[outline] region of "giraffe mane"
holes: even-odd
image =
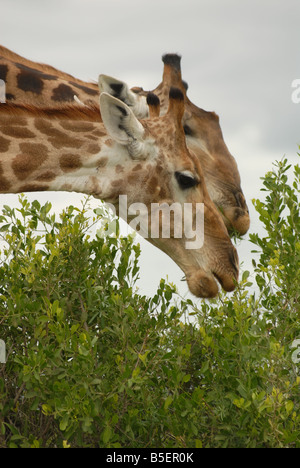
[[[79,106],[76,104],[63,104],[59,107],[42,107],[26,104],[21,104],[7,103],[0,105],[0,115],[21,116],[25,116],[38,117],[52,119],[80,120],[91,121],[101,121],[100,108],[95,103],[88,106]]]

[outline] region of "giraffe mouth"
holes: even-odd
[[[238,278],[238,276],[239,275],[235,274],[231,276],[227,275],[222,278],[217,273],[213,272],[213,275],[215,279],[219,282],[223,289],[224,290],[227,292],[231,292],[235,289],[236,285],[236,282]]]
[[[212,274],[208,274],[203,271],[199,270],[186,277],[189,289],[191,293],[197,297],[204,298],[212,298],[216,297],[219,291],[219,288],[216,280]]]
[[[228,271],[214,270],[209,273],[201,269],[195,271],[195,270],[186,275],[186,280],[191,293],[200,298],[213,298],[217,296],[219,292],[219,284],[225,292],[232,292],[236,287],[239,274],[239,270],[236,256],[232,253],[232,257]]]
[[[219,292],[219,283],[223,289],[227,292],[231,292],[235,289],[236,285],[236,280],[235,275],[227,275],[223,277],[216,273],[208,274],[202,271],[198,271],[192,275],[186,277],[189,289],[196,297],[203,298],[213,298],[217,296]]]

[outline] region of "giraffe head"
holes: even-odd
[[[219,121],[218,115],[213,112],[207,112],[199,108],[192,103],[187,99],[186,110],[184,118],[184,128],[187,144],[190,149],[195,152],[202,166],[206,179],[208,190],[212,199],[221,212],[228,231],[237,233],[243,236],[248,231],[250,224],[249,212],[243,192],[241,188],[241,181],[236,161],[229,151],[224,141]]]
[[[203,169],[209,194],[222,213],[223,219],[229,232],[236,232],[242,235],[248,231],[250,223],[249,212],[241,187],[240,177],[236,161],[230,153],[224,141],[218,117],[214,112],[208,112],[194,105],[187,96],[187,84],[182,80],[180,63],[181,57],[176,54],[167,54],[162,57],[164,64],[163,80],[153,92],[159,97],[161,104],[161,114],[165,113],[168,108],[170,86],[177,87],[183,92],[185,100],[185,111],[183,117],[183,123],[188,148],[192,150],[198,158]],[[146,102],[147,92],[138,87],[130,89],[126,83],[107,76],[103,75],[100,81],[100,88],[124,101],[141,117],[149,117],[149,110]]]
[[[242,235],[248,231],[250,223],[249,212],[241,187],[240,177],[236,161],[230,153],[224,141],[219,121],[219,117],[213,112],[207,112],[193,104],[187,96],[187,85],[182,81],[181,72],[181,57],[176,54],[167,54],[162,57],[164,65],[163,81],[154,92],[162,93],[166,102],[167,91],[170,86],[177,86],[181,88],[185,97],[185,111],[183,119],[183,123],[188,147],[195,152],[201,163],[207,183],[207,188],[212,199],[219,208],[223,216],[223,218],[229,232],[234,231]]]
[[[75,118],[73,107],[61,110],[61,102],[72,102],[76,94],[83,103],[97,102],[98,91],[94,84],[82,82],[47,65],[37,64],[0,47],[0,78],[7,82],[7,99],[40,106],[52,106],[38,111],[33,108],[18,109],[17,105],[10,114],[9,106],[2,108],[4,120],[3,134],[0,138],[0,192],[5,193],[15,193],[20,191],[65,190],[84,192],[109,200],[116,200],[118,193],[127,193],[131,204],[142,199],[148,207],[150,203],[200,203],[204,203],[205,227],[205,242],[201,249],[184,249],[185,241],[174,236],[170,239],[152,238],[152,242],[170,255],[186,274],[191,291],[198,296],[211,297],[217,293],[216,277],[226,290],[232,290],[238,273],[236,253],[230,242],[219,214],[215,209],[208,195],[198,155],[188,151],[185,145],[181,120],[183,116],[183,105],[177,106],[174,96],[169,99],[169,89],[173,82],[185,92],[185,85],[181,80],[180,63],[175,56],[164,60],[165,64],[163,83],[156,89],[162,100],[162,113],[166,114],[162,119],[158,119],[158,105],[152,103],[149,110],[146,100],[146,94],[140,89],[130,90],[114,82],[111,89],[117,97],[123,91],[121,98],[131,106],[122,108],[122,102],[110,102],[108,96],[102,96],[102,111],[111,139],[94,124],[99,121],[99,114],[93,110],[91,114],[83,116],[84,124],[80,120],[81,110]],[[134,119],[131,109],[138,115],[150,116],[152,120],[142,123]],[[184,165],[181,158],[183,154],[186,158]],[[118,113],[122,121],[118,121]]]
[[[59,109],[45,109],[7,104],[0,107],[0,193],[17,193],[31,191],[73,191],[90,194],[113,204],[117,209],[121,195],[126,195],[128,204],[128,217],[132,216],[133,207],[138,204],[145,209],[141,214],[150,230],[149,240],[173,259],[185,273],[191,292],[200,297],[214,297],[218,291],[217,279],[226,291],[233,291],[238,275],[238,261],[236,251],[231,242],[221,216],[209,196],[201,166],[197,157],[187,148],[182,121],[184,102],[181,90],[170,90],[168,112],[163,116],[158,118],[158,105],[153,96],[148,101],[152,118],[140,122],[125,103],[105,93],[101,94],[100,105],[103,124],[96,109],[74,106],[63,107]],[[197,223],[197,206],[203,206],[204,226],[204,243],[196,248],[187,248],[187,243],[191,238],[184,229],[177,235],[178,224],[185,222],[185,218],[170,217],[170,231],[168,237],[162,234],[164,219],[159,215],[153,222],[152,207],[158,210],[163,204],[170,207],[176,203],[181,207],[188,203],[191,208],[189,221],[191,230]],[[158,235],[152,235],[152,226],[158,223]]]
[[[147,236],[148,240],[173,259],[184,272],[191,292],[199,297],[214,297],[218,292],[217,279],[226,291],[233,291],[238,275],[238,259],[236,251],[231,242],[221,216],[209,196],[200,162],[196,156],[187,147],[182,121],[184,110],[184,97],[180,90],[171,88],[167,113],[163,117],[158,117],[158,102],[153,95],[148,96],[151,119],[139,121],[127,105],[109,94],[102,93],[100,99],[101,113],[104,125],[114,142],[112,152],[118,154],[118,171],[121,177],[111,181],[111,192],[107,198],[117,206],[116,196],[126,194],[130,208],[128,215],[136,208],[139,212],[139,223],[148,229]],[[198,205],[203,206],[204,222],[204,241],[202,246],[195,248],[187,248],[187,238],[185,230],[181,229],[182,237],[176,237],[176,230],[185,220],[183,216],[176,217],[176,211],[171,215],[169,236],[163,237],[164,216],[155,216],[155,210],[159,210],[162,205],[174,208],[174,204],[183,213],[185,204],[191,207],[191,224],[195,225]],[[116,165],[113,159],[107,163],[106,178],[110,179],[110,171],[115,171]],[[159,223],[157,236],[152,236],[154,223]]]

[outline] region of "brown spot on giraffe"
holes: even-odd
[[[25,70],[19,73],[17,77],[17,82],[19,89],[25,91],[29,91],[36,94],[41,94],[43,90],[43,85],[44,87],[43,81],[37,76]]]
[[[167,188],[163,186],[160,187],[159,196],[163,199],[165,199],[167,196]]]
[[[63,171],[63,172],[68,173],[66,172],[71,172],[78,169],[83,166],[79,156],[71,153],[69,153],[61,156],[60,161],[60,166]]]
[[[99,144],[95,143],[90,143],[87,148],[87,152],[91,154],[96,154],[100,152],[101,148],[101,146]]]
[[[72,191],[72,185],[68,183],[66,183],[62,185],[61,190],[64,191]]]
[[[102,168],[103,168],[107,165],[108,159],[108,157],[103,157],[99,159],[97,166],[99,169]]]
[[[33,132],[27,128],[25,128],[18,126],[2,126],[1,129],[2,133],[7,136],[20,139],[34,138],[35,136]]]
[[[158,178],[156,176],[152,176],[154,177],[151,177],[149,181],[147,183],[147,188],[149,189],[150,193],[151,193],[155,192],[158,185]]]
[[[36,118],[35,121],[35,127],[42,133],[48,136],[53,137],[57,137],[59,138],[63,137],[65,133],[61,131],[56,128],[51,124],[48,123],[50,122],[46,119]]]
[[[60,130],[53,125],[49,124],[49,120],[36,118],[35,121],[35,127],[42,133],[48,136],[48,140],[51,144],[51,145],[57,149],[61,149],[65,147],[75,148],[79,147],[84,141],[80,139],[72,137],[65,132]]]
[[[58,149],[62,149],[67,147],[70,148],[77,148],[81,146],[84,142],[84,140],[72,138],[67,135],[63,134],[60,138],[56,135],[55,137],[49,137],[48,140],[54,148]]]
[[[132,185],[136,183],[137,178],[136,174],[129,174],[127,178],[127,182]]]
[[[105,140],[105,144],[107,147],[111,147],[113,144],[113,140],[111,139],[107,139]]]
[[[14,94],[10,93],[6,93],[6,100],[9,101],[14,101],[16,99]]]
[[[49,170],[41,174],[40,176],[36,177],[36,180],[42,182],[49,182],[55,180],[56,176],[56,173],[52,171]]]
[[[107,134],[102,131],[98,129],[97,129],[93,131],[93,135],[97,137],[101,138]]]
[[[26,118],[16,115],[6,115],[8,116],[3,116],[1,120],[2,125],[9,126],[26,126],[27,124]]]
[[[33,155],[35,157],[42,155],[46,156],[48,155],[48,151],[47,147],[43,144],[39,143],[35,143],[23,142],[25,143],[20,143],[19,146],[20,150],[24,153],[29,153]]]
[[[19,187],[19,192],[38,192],[50,190],[48,185],[30,184],[24,184]]]
[[[20,91],[29,92],[39,95],[42,94],[44,87],[44,82],[47,80],[55,80],[58,78],[54,75],[50,75],[48,74],[27,66],[21,63],[15,63],[16,68],[20,70],[16,78],[17,80],[17,85]]]
[[[124,172],[124,167],[122,165],[118,164],[117,164],[115,168],[115,172],[118,174]]]
[[[2,79],[5,83],[7,80],[8,66],[6,65],[0,64],[0,79]]]
[[[91,191],[93,195],[98,197],[101,196],[102,192],[102,190],[100,186],[99,182],[95,176],[92,176],[91,178],[92,188],[91,186]]]
[[[15,175],[19,180],[26,180],[30,175],[33,172],[40,167],[46,160],[48,156],[48,152],[46,147],[42,144],[36,144],[20,143],[20,150],[23,152],[19,154],[13,159],[12,168]]]
[[[0,165],[0,191],[6,192],[10,189],[11,185],[11,184],[3,174],[3,168],[1,162]]]
[[[123,179],[116,179],[118,180],[114,180],[111,182],[111,186],[116,187],[121,187],[122,183],[123,183]]]
[[[74,95],[78,96],[78,94],[69,86],[65,84],[61,84],[56,88],[54,89],[51,98],[55,101],[61,102],[59,101],[73,102],[74,100]]]
[[[1,152],[3,153],[7,152],[9,148],[10,144],[10,140],[7,139],[1,136],[0,137],[0,154]]]

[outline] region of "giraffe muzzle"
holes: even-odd
[[[227,258],[224,258],[221,264],[210,272],[207,272],[201,269],[192,271],[187,274],[186,277],[189,289],[196,297],[207,298],[215,298],[219,292],[218,282],[224,291],[231,292],[236,288],[239,276],[239,262],[238,255],[235,248],[233,246],[229,251]]]

